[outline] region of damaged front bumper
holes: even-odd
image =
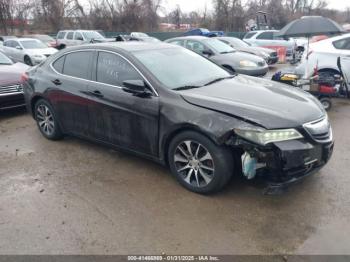
[[[233,143],[242,149],[242,173],[249,179],[256,177],[262,177],[267,183],[269,189],[278,189],[286,187],[299,181],[317,172],[328,162],[332,155],[334,146],[334,142],[323,143],[309,142],[306,140],[293,140],[273,143],[266,146],[259,146],[239,138]]]

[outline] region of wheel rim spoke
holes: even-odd
[[[178,154],[176,154],[174,160],[175,162],[188,163],[189,162],[187,158],[185,158],[182,156]]]
[[[203,169],[208,170],[212,172],[214,171],[214,169],[205,165],[204,165],[199,166]]]
[[[185,141],[184,143],[186,146],[186,148],[191,157],[193,157],[192,149],[191,148],[191,143],[193,142],[189,141]]]
[[[199,174],[204,180],[208,185],[211,181],[212,179],[213,178],[208,175],[206,174],[205,173],[200,167],[199,170]]]
[[[183,167],[178,170],[178,172],[182,172],[183,171],[191,168],[191,166],[189,165],[187,165]]]
[[[191,184],[191,178],[193,171],[193,169],[190,169],[187,174],[185,178],[184,179],[187,183]]]

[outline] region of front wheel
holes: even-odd
[[[168,152],[168,160],[171,171],[180,183],[182,185],[189,190],[196,193],[207,194],[216,192],[222,189],[229,181],[233,172],[233,156],[230,150],[222,146],[218,146],[206,137],[198,133],[190,131],[186,131],[176,136],[170,144]]]
[[[35,105],[35,120],[36,118],[37,125],[40,131],[47,139],[52,140],[58,140],[62,138],[63,136],[58,123],[55,116],[52,106],[46,101],[42,99],[40,99]]]
[[[326,111],[329,111],[332,107],[332,103],[331,98],[327,97],[322,97],[319,99],[322,105]]]
[[[30,66],[34,66],[33,65],[31,58],[29,56],[25,56],[24,59],[24,63]]]

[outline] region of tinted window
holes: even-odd
[[[63,39],[65,35],[65,32],[59,32],[57,36],[57,39]]]
[[[169,43],[181,46],[184,46],[184,40],[176,40],[169,42]]]
[[[186,44],[186,47],[191,50],[197,53],[202,54],[205,49],[206,51],[206,47],[201,43],[197,41],[189,40],[188,40]]]
[[[75,40],[79,40],[83,39],[83,37],[81,33],[80,32],[76,32],[74,38]]]
[[[256,33],[257,32],[251,32],[247,33],[244,37],[244,39],[249,39],[253,37]]]
[[[333,46],[337,49],[346,50],[350,50],[350,38],[347,38],[339,40],[333,42]]]
[[[66,38],[70,40],[74,39],[73,38],[73,32],[70,32],[68,33]]]
[[[62,57],[56,60],[53,64],[54,69],[58,72],[61,73],[63,72],[63,68],[65,59],[65,56],[62,56]]]
[[[76,52],[68,54],[66,56],[63,70],[63,74],[75,77],[86,79],[90,79],[89,69],[89,65],[90,59],[92,55],[92,52],[84,51],[79,51],[81,52]]]
[[[271,40],[275,37],[274,36],[273,32],[265,32],[261,33],[261,34],[257,36],[257,39],[270,40]]]
[[[99,52],[97,63],[97,70],[96,81],[107,84],[119,86],[123,86],[123,81],[128,80],[143,80],[137,71],[125,60],[121,57],[117,55],[109,53],[103,52]]]

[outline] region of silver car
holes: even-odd
[[[230,46],[216,39],[200,36],[188,36],[186,37],[180,37],[166,40],[165,42],[182,46],[195,52],[205,57],[217,64],[227,69],[229,72],[243,74],[254,76],[264,76],[268,72],[269,68],[265,60],[261,57],[244,52],[241,52],[236,50]]]
[[[15,62],[23,62],[28,65],[32,66],[40,63],[47,59],[51,55],[57,52],[57,50],[49,47],[40,41],[40,40],[28,38],[20,38],[16,39],[5,40],[2,50],[5,54]]]

